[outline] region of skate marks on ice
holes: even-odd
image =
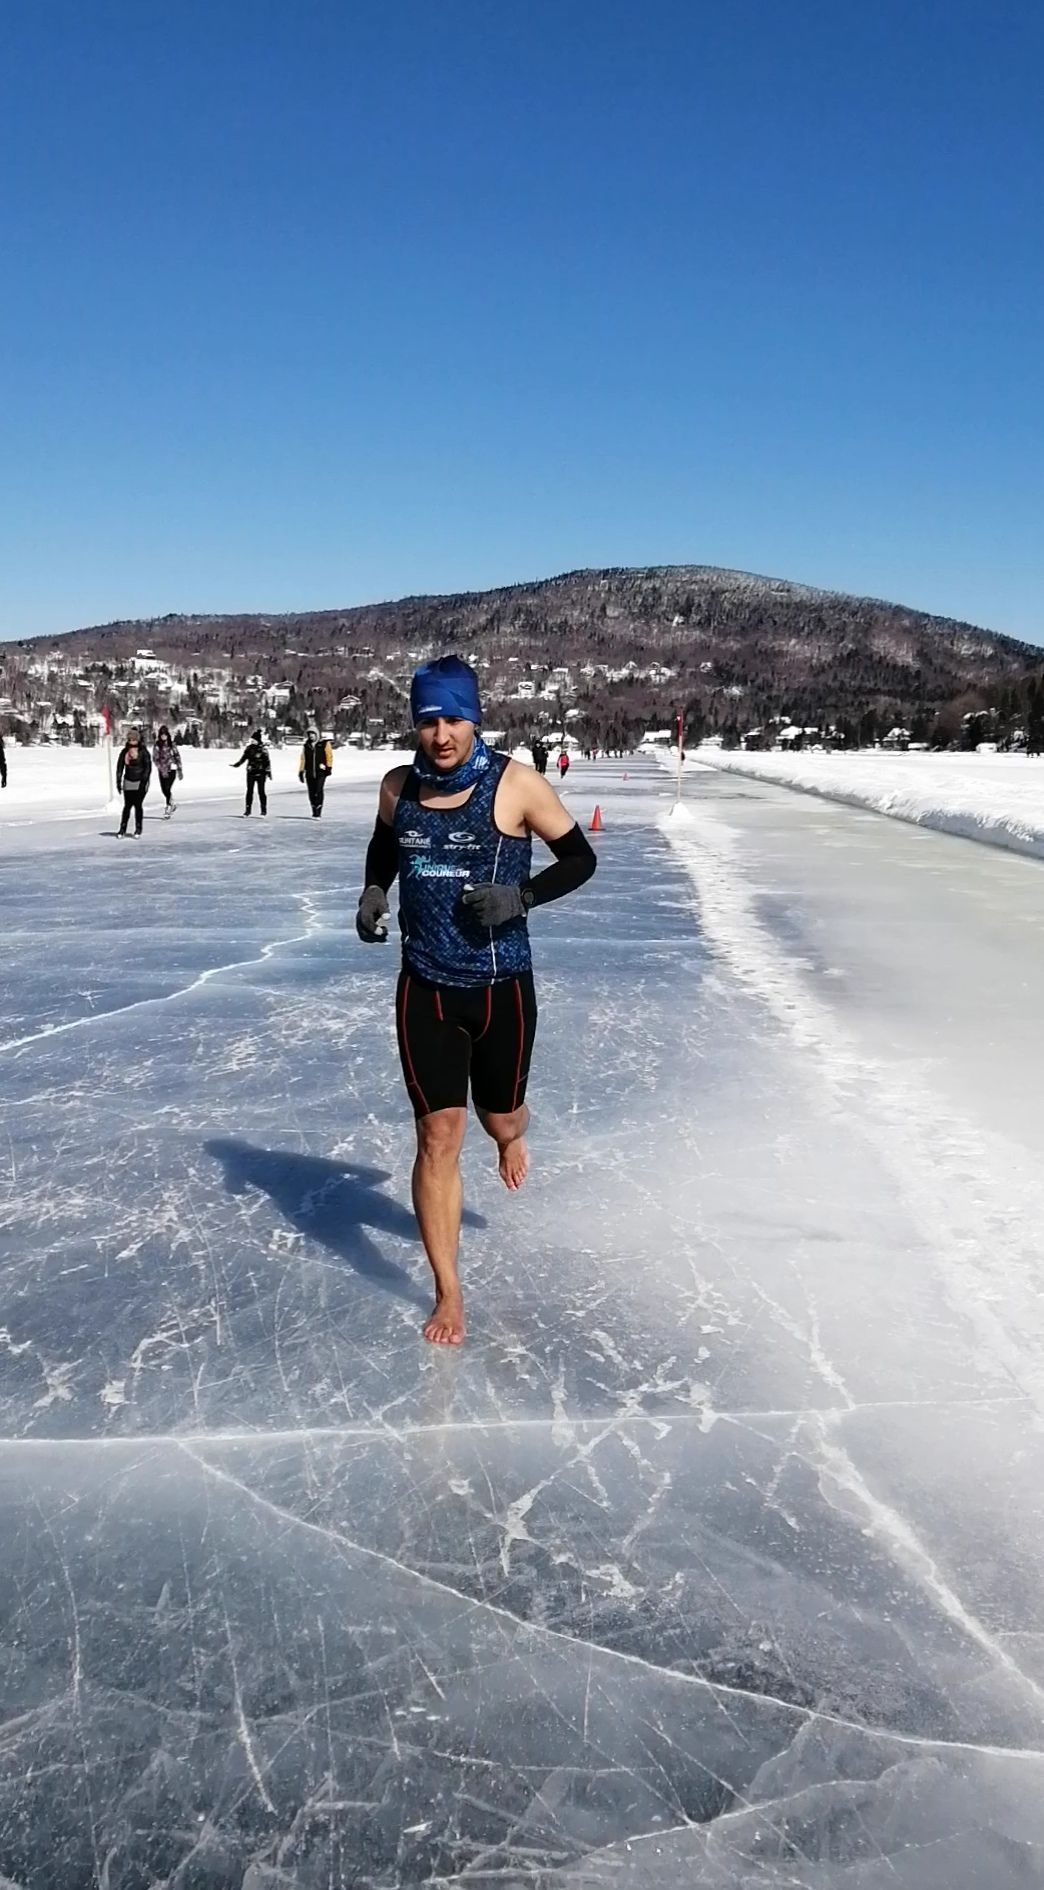
[[[984,1661],[880,1562],[881,1604],[875,1612],[865,1571],[847,1596],[832,1589],[831,1560],[851,1561],[851,1545],[822,1536],[823,1579],[811,1590],[804,1571],[774,1605],[794,1646],[773,1646],[773,1594],[782,1580],[771,1542],[718,1542],[727,1483],[744,1461],[720,1427],[725,1457],[687,1481],[694,1434],[655,1439],[639,1425],[601,1442],[583,1425],[571,1445],[491,1452],[488,1436],[446,1453],[443,1439],[315,1441],[109,1445],[75,1458],[52,1444],[0,1463],[4,1504],[24,1521],[3,1534],[2,1572],[19,1659],[8,1674],[0,1772],[0,1855],[6,1875],[27,1889],[111,1882],[400,1886],[457,1882],[657,1885],[705,1863],[722,1886],[898,1882],[928,1890],[940,1854],[960,1890],[1033,1881],[1044,1856],[1041,1754],[1015,1742],[953,1736],[954,1726],[1004,1722]],[[880,1710],[931,1729],[865,1728],[845,1711],[861,1695],[858,1656],[877,1674],[886,1638],[900,1653],[921,1639],[930,1660],[913,1660]],[[576,1490],[599,1480],[634,1538],[617,1573],[582,1566],[604,1547]],[[849,1683],[808,1689],[787,1667],[802,1629],[849,1662]],[[657,1517],[639,1483],[676,1476],[683,1509]],[[534,1475],[546,1491],[513,1531],[502,1524]],[[690,1553],[678,1538],[683,1512],[697,1529]],[[784,1499],[801,1516],[801,1487],[792,1479]],[[791,1697],[760,1691],[771,1672]]]
[[[177,1031],[177,1005],[217,979],[262,967],[274,955],[329,933],[337,911],[329,890],[275,848],[266,848],[264,888],[257,884],[258,861],[239,856],[206,827],[185,836],[179,856],[139,850],[114,873],[90,846],[56,856],[31,852],[8,869],[18,874],[18,894],[5,900],[5,984],[0,1000],[0,1058],[22,1054],[52,1037],[91,1031],[113,1014],[153,1006],[173,1008],[165,1027]],[[61,876],[62,899],[54,899],[55,875]]]

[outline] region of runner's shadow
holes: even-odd
[[[431,1298],[405,1268],[385,1256],[367,1229],[415,1244],[419,1237],[414,1214],[379,1189],[390,1177],[388,1171],[281,1150],[269,1150],[231,1139],[208,1140],[204,1151],[222,1163],[227,1192],[237,1195],[252,1187],[266,1193],[286,1220],[306,1236],[349,1264],[364,1280],[427,1310]],[[485,1226],[481,1217],[466,1210],[464,1220],[469,1226]]]

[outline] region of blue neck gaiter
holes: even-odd
[[[413,764],[414,775],[421,784],[439,793],[456,794],[474,785],[491,765],[490,753],[480,734],[476,731],[471,755],[457,768],[448,773],[436,769],[418,747]]]

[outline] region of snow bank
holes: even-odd
[[[945,754],[873,752],[847,753],[748,753],[701,749],[695,769],[708,766],[878,811],[885,815],[1044,858],[1044,759],[1017,754]]]
[[[23,747],[7,742],[8,787],[0,792],[0,827],[37,819],[77,818],[104,811],[110,804],[108,766],[104,748],[41,746]],[[243,796],[245,770],[231,770],[243,747],[198,749],[186,746],[181,750],[184,778],[175,791],[178,802],[236,799]],[[395,762],[409,758],[390,751],[361,751],[348,747],[335,749],[333,785],[345,779],[377,781]],[[297,744],[272,749],[272,790],[298,788],[297,763],[300,750]],[[147,806],[160,802],[158,783],[153,779]]]

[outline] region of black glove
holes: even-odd
[[[365,943],[387,942],[388,932],[386,921],[390,909],[385,892],[380,886],[373,885],[366,888],[360,900],[357,912],[356,927],[359,938]]]
[[[466,889],[462,896],[462,902],[475,917],[483,928],[494,929],[522,916],[526,909],[521,887],[515,885],[486,884]]]

